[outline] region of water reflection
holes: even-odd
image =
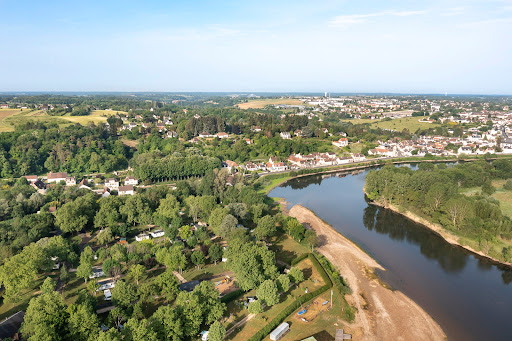
[[[409,219],[405,219],[400,215],[389,210],[374,205],[370,205],[364,209],[363,220],[363,224],[368,230],[372,230],[380,234],[387,234],[392,240],[405,241],[420,246],[420,252],[426,257],[436,261],[446,272],[455,273],[462,271],[467,263],[468,255],[456,247],[444,242],[440,242],[441,238],[432,232],[425,229]]]

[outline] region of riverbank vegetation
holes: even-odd
[[[396,167],[388,165],[379,170],[370,171],[366,178],[365,190],[370,200],[374,200],[386,206],[393,205],[402,211],[409,211],[432,223],[440,225],[454,235],[459,237],[460,244],[466,245],[491,257],[506,262],[512,261],[512,219],[503,213],[500,201],[491,196],[497,191],[492,182],[500,179],[505,180],[512,178],[512,160],[496,160],[490,163],[483,161],[461,164],[451,167],[441,164],[437,165],[424,163],[420,164],[418,170],[414,171],[406,167]],[[464,195],[465,191],[477,187],[481,188],[476,195]]]

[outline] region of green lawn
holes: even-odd
[[[217,262],[217,265],[211,264],[204,266],[199,269],[196,267],[190,269],[183,272],[183,277],[188,281],[207,278],[217,275],[221,274],[227,270],[224,262]]]
[[[270,179],[270,180],[265,177],[264,177],[259,180],[258,181],[261,186],[258,190],[259,193],[267,194],[272,189],[276,186],[285,181],[291,178],[290,174],[289,173],[285,173],[281,176],[276,178]]]
[[[310,252],[309,248],[297,242],[287,235],[283,234],[272,240],[271,250],[276,253],[276,259],[284,262],[290,264],[292,260],[305,253]]]

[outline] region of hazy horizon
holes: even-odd
[[[0,63],[4,66],[0,92],[245,92],[301,93],[418,94],[511,95],[512,87],[509,79],[512,74],[512,46],[508,43],[512,37],[512,0],[388,1],[368,1],[363,3],[330,0],[312,4],[308,1],[219,1],[214,3],[200,0],[193,2],[150,1],[143,4],[137,1],[41,2],[32,1],[0,2],[0,40],[5,48],[0,55]]]

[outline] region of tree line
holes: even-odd
[[[366,177],[365,190],[369,199],[378,201],[384,204],[393,204],[418,214],[476,243],[476,247],[496,258],[510,261],[512,257],[510,243],[512,236],[512,220],[503,214],[499,202],[491,196],[496,189],[492,184],[493,179],[512,179],[512,160],[497,160],[490,163],[483,161],[459,164],[451,167],[441,164],[421,163],[418,170],[414,171],[407,167],[386,166],[379,170],[371,170]],[[477,195],[469,196],[462,193],[464,188],[481,188]]]

